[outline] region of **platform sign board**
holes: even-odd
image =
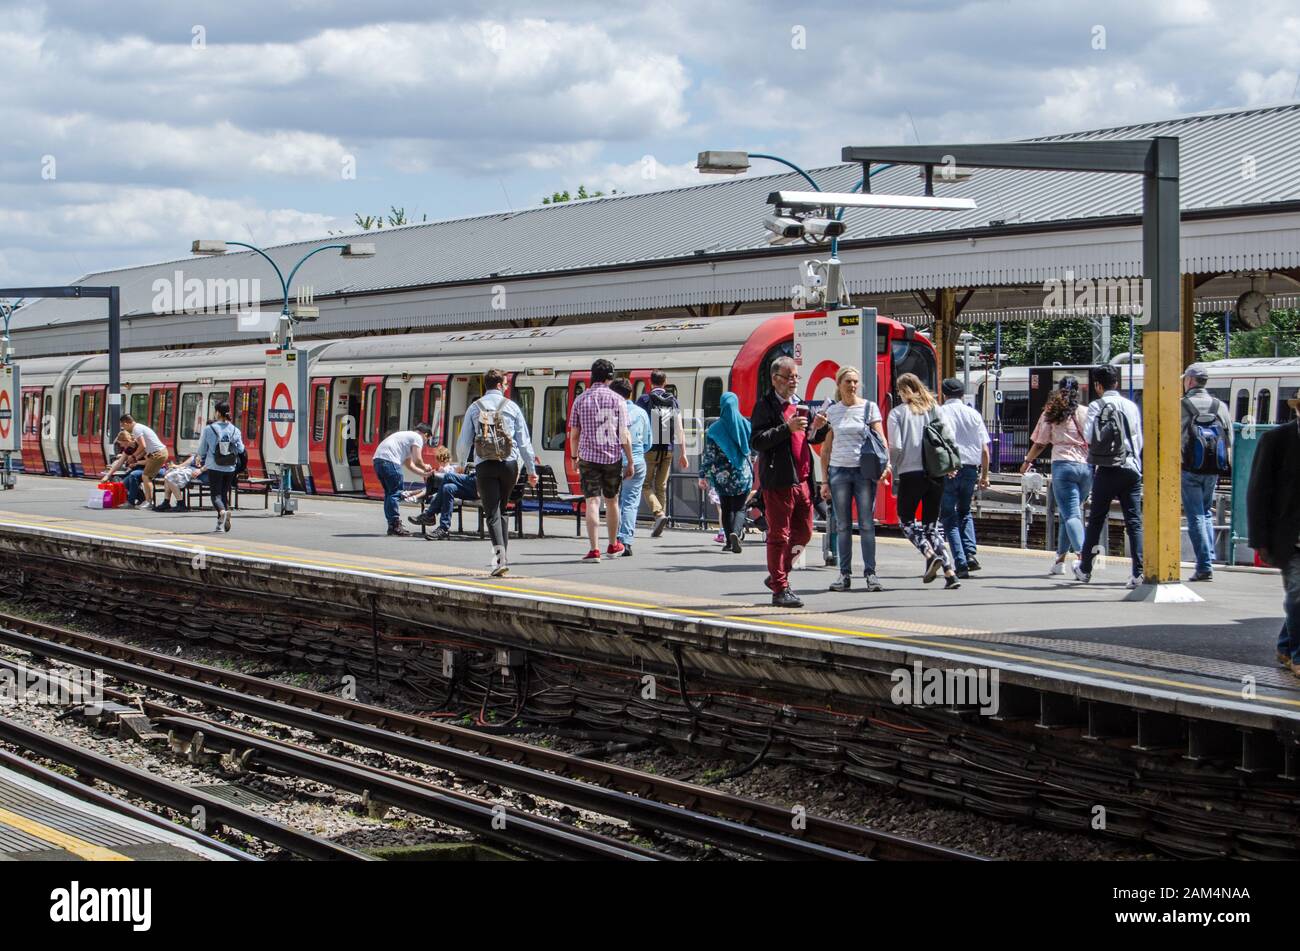
[[[875,308],[854,308],[826,312],[820,311],[802,312],[794,314],[794,358],[800,369],[800,381],[797,393],[801,400],[815,404],[835,398],[835,376],[842,365],[857,366],[861,380],[860,393],[873,400],[877,400],[875,375],[877,349],[876,338],[877,312]]]
[[[279,466],[304,466],[308,464],[308,427],[305,411],[308,388],[308,360],[306,351],[298,349],[281,350],[277,348],[267,350],[266,377],[266,418],[263,430],[262,449],[263,458],[266,463]]]
[[[19,417],[20,396],[19,369],[16,364],[0,365],[0,451],[11,452],[21,452],[21,425]]]

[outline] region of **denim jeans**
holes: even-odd
[[[1095,471],[1090,510],[1080,568],[1086,574],[1090,574],[1100,541],[1109,516],[1111,502],[1118,500],[1122,511],[1130,548],[1132,577],[1143,577],[1142,475],[1135,470],[1119,466],[1100,466]]]
[[[443,476],[440,488],[426,503],[425,515],[438,514],[439,524],[443,529],[450,530],[451,516],[455,499],[470,500],[477,499],[479,495],[475,476],[448,472]]]
[[[945,539],[951,550],[956,569],[965,570],[968,560],[976,557],[976,542],[974,522],[971,512],[972,499],[978,482],[979,466],[964,464],[954,477],[945,481],[943,499],[941,505],[941,517]]]
[[[1186,516],[1189,536],[1195,555],[1197,573],[1211,573],[1214,550],[1213,505],[1218,476],[1213,474],[1206,475],[1181,472],[1181,493],[1183,509]]]
[[[1284,619],[1282,623],[1277,648],[1278,653],[1291,658],[1293,662],[1300,663],[1300,549],[1293,549],[1289,559],[1280,566],[1284,585]]]
[[[633,478],[622,480],[619,498],[619,529],[617,534],[618,540],[626,545],[633,541],[642,492],[647,476],[646,460],[642,459],[635,463]]]
[[[383,489],[384,495],[384,514],[388,524],[391,526],[400,522],[400,510],[399,506],[400,496],[403,486],[402,467],[387,460],[378,459],[373,461],[374,469]]]
[[[1082,517],[1083,503],[1090,493],[1093,479],[1092,468],[1084,463],[1070,461],[1054,460],[1051,465],[1052,489],[1060,524],[1056,553],[1060,559],[1071,550],[1081,554],[1083,550],[1085,530]]]
[[[829,471],[829,482],[832,498],[837,547],[838,568],[841,575],[851,575],[853,542],[853,502],[857,504],[859,532],[864,575],[876,574],[876,540],[874,528],[874,511],[877,482],[864,476],[859,467],[830,466]]]
[[[127,501],[133,504],[138,504],[144,501],[144,494],[141,486],[143,475],[143,468],[137,468],[127,473],[123,480],[125,488]]]

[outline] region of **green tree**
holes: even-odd
[[[566,190],[553,192],[551,196],[542,198],[542,204],[551,204],[604,196],[605,192],[599,191],[588,193],[584,185],[580,184],[576,193],[572,195]],[[610,195],[618,195],[617,190],[611,190]]]
[[[382,228],[386,225],[392,227],[410,224],[404,207],[390,206],[390,211],[386,217],[382,214],[378,215],[363,215],[359,213],[355,213],[354,217],[356,225],[364,230],[369,230]],[[427,222],[427,214],[421,216],[421,222]]]

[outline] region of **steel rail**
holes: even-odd
[[[882,860],[983,860],[975,855],[816,815],[804,815],[804,829],[793,829],[792,811],[777,805],[533,745],[326,694],[192,662],[0,612],[0,624],[34,633],[30,636],[0,628],[0,642],[37,654],[52,654],[51,644],[77,651],[79,645],[95,653],[87,655],[91,666],[98,658],[126,658],[148,666],[158,676],[173,674],[206,685],[233,684],[244,698],[277,701],[323,717],[303,728],[334,736],[333,729],[360,737],[367,726],[382,726],[409,743],[425,739],[443,755],[486,750],[505,761],[490,767],[493,775],[480,777],[504,785],[515,785],[497,772],[522,767],[586,781],[587,789],[635,793],[634,802],[667,805],[695,811],[695,815],[738,823],[777,850],[798,858],[811,858],[810,845]],[[688,838],[700,839],[699,830],[682,832],[658,826]],[[405,751],[393,754],[423,760]],[[763,850],[764,857],[787,857]],[[349,739],[367,746],[365,739]],[[85,659],[71,661],[87,666]],[[727,848],[739,848],[734,841]]]

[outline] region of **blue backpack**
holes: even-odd
[[[1182,401],[1187,407],[1191,418],[1184,431],[1182,469],[1188,473],[1225,476],[1230,474],[1231,467],[1228,451],[1227,435],[1219,415],[1220,401],[1214,397],[1207,411],[1199,412],[1188,398],[1184,397]]]

